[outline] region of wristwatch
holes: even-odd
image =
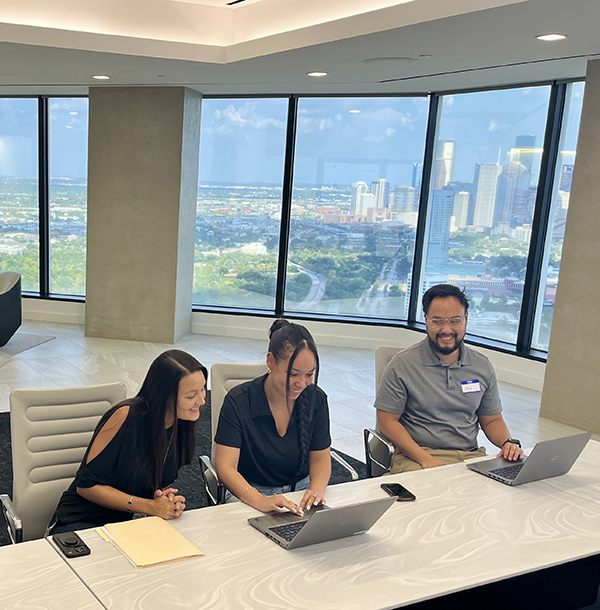
[[[510,443],[515,444],[519,447],[521,448],[521,443],[519,439],[509,438],[502,443],[502,448],[506,443]]]

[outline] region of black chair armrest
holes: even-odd
[[[209,501],[212,505],[225,504],[225,488],[219,480],[215,469],[209,457],[204,455],[199,457],[199,459],[204,486]]]
[[[390,471],[392,457],[395,450],[393,443],[379,431],[370,428],[364,430],[364,440],[367,475],[370,478],[382,475]]]

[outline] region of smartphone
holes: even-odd
[[[55,534],[52,537],[58,547],[67,558],[71,558],[89,555],[91,551],[89,548],[75,532],[66,532]]]
[[[391,496],[397,496],[397,501],[411,501],[416,500],[416,496],[400,484],[396,483],[381,483],[381,488],[385,491]]]

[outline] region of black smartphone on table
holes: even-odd
[[[416,496],[403,486],[397,483],[382,483],[381,488],[385,491],[391,496],[397,496],[397,501],[412,501],[416,500]]]
[[[66,532],[55,534],[51,537],[58,547],[67,558],[71,558],[89,555],[91,551],[89,548],[75,532]]]

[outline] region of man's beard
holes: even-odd
[[[443,347],[429,337],[429,341],[432,348],[436,353],[443,355],[449,355],[453,353],[458,349],[459,349],[462,344],[464,337],[460,339],[460,341],[457,340],[457,336],[458,335],[454,334],[455,340],[454,346]],[[438,335],[436,335],[437,340]]]

